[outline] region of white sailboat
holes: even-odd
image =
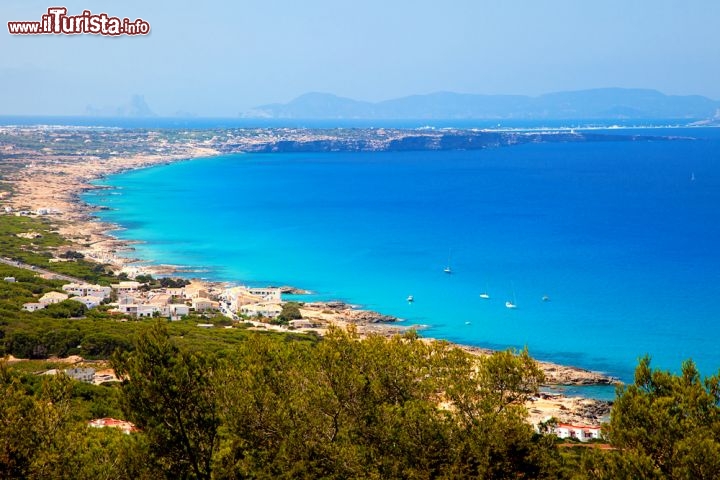
[[[443,269],[444,273],[448,274],[452,274],[452,270],[450,266],[451,252],[451,250],[450,250],[448,255],[448,259],[447,266]]]
[[[485,291],[479,294],[479,297],[482,299],[488,299],[490,298],[490,294],[489,296],[487,285]]]
[[[516,309],[517,307],[514,289],[514,287],[513,285],[512,292],[512,301],[506,301],[505,306],[509,309]]]
[[[407,302],[411,303],[414,302],[414,297],[413,295],[409,295],[407,298]]]

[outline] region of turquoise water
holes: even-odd
[[[401,317],[406,323],[428,325],[423,335],[492,348],[527,346],[536,357],[608,372],[629,381],[639,356],[649,352],[656,366],[677,370],[682,360],[692,357],[707,375],[720,368],[720,251],[720,129],[658,130],[648,134],[693,135],[699,140],[538,144],[479,151],[236,155],[194,160],[117,175],[103,181],[117,190],[86,195],[86,200],[111,207],[100,218],[122,225],[118,237],[142,240],[135,254],[151,261],[208,268],[205,277],[259,285],[288,284],[310,289],[321,297],[339,299]],[[518,309],[505,309],[505,302],[515,297]],[[486,290],[492,298],[483,301],[478,295]],[[442,273],[448,262],[454,273]]]

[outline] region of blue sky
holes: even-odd
[[[375,101],[442,90],[468,93],[537,95],[557,91],[604,87],[654,88],[668,94],[699,94],[720,100],[720,43],[717,38],[720,3],[716,0],[673,1],[665,0],[608,0],[600,2],[580,0],[449,0],[444,2],[420,0],[355,1],[330,0],[208,0],[201,2],[154,0],[65,0],[3,0],[0,6],[0,114],[83,114],[87,105],[98,107],[122,105],[134,94],[142,94],[152,109],[163,116],[187,111],[203,116],[232,116],[259,104],[288,101],[305,92],[321,91],[362,100]],[[151,24],[151,35],[144,37],[63,36],[59,35],[15,36],[7,33],[6,21],[39,20],[48,7],[65,5],[71,14],[80,14],[84,9],[120,17],[143,18]]]

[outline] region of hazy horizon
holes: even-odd
[[[142,95],[152,111],[162,117],[182,114],[206,117],[232,117],[259,105],[287,102],[307,92],[324,92],[357,100],[372,102],[441,91],[492,95],[497,94],[537,96],[548,93],[613,87],[654,89],[668,95],[698,95],[720,100],[720,69],[714,22],[720,15],[720,3],[705,0],[683,6],[671,1],[611,1],[595,4],[556,0],[535,4],[458,1],[443,5],[428,1],[385,3],[373,0],[350,6],[324,0],[262,2],[249,0],[239,4],[219,0],[203,3],[157,1],[150,4],[135,0],[120,3],[107,0],[61,2],[71,16],[87,11],[147,21],[152,27],[148,36],[52,35],[10,35],[6,27],[8,21],[38,21],[54,3],[35,0],[6,0],[0,8],[4,32],[0,36],[0,92],[0,115],[84,115],[88,106],[100,112],[126,105],[133,95]]]

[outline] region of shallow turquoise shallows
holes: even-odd
[[[123,226],[118,237],[143,241],[134,254],[153,262],[208,268],[203,277],[258,285],[287,284],[314,290],[320,298],[339,299],[403,318],[407,324],[427,325],[424,335],[486,347],[528,347],[536,357],[608,372],[630,381],[638,357],[649,352],[655,365],[678,371],[682,360],[693,357],[705,375],[718,371],[720,361],[720,129],[655,129],[633,133],[688,135],[697,140],[536,144],[479,151],[236,155],[196,160],[121,174],[103,181],[118,189],[85,195],[87,201],[112,207],[100,217]],[[518,308],[505,308],[509,300]]]

